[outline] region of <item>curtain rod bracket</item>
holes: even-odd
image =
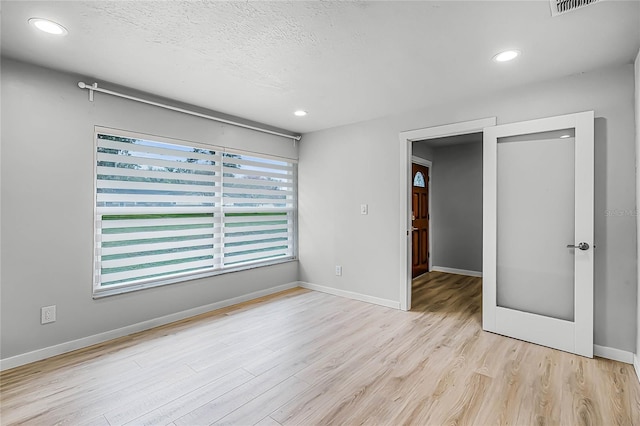
[[[78,87],[82,89],[87,89],[89,93],[89,101],[93,102],[94,100],[94,91],[98,88],[98,84],[96,83],[95,83],[91,86],[87,86],[86,83],[82,82],[78,82]]]

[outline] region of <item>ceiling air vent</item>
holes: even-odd
[[[600,0],[550,0],[550,4],[551,8],[552,16],[557,16],[589,5],[597,2]]]

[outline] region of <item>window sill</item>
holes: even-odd
[[[221,270],[213,270],[192,274],[188,274],[180,276],[176,276],[161,280],[123,285],[119,286],[112,286],[102,289],[93,289],[93,299],[97,299],[153,288],[196,280],[226,274],[239,272],[259,268],[271,266],[298,261],[297,257],[288,257],[282,259],[244,264],[236,267],[232,267]]]

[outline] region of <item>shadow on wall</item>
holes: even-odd
[[[607,119],[600,117],[596,117],[594,121],[594,234],[594,244],[596,248],[594,251],[594,294],[595,300],[605,301],[606,297],[605,285],[606,287],[607,265],[605,253],[606,230],[608,217],[606,213],[607,205],[607,188],[606,184],[607,168],[607,150],[608,146],[607,135]],[[594,317],[599,318],[607,316],[606,307],[607,303],[596,303],[594,307]],[[602,322],[594,321],[594,327],[597,328]],[[605,332],[604,328],[601,333]],[[593,331],[598,334],[597,330]]]

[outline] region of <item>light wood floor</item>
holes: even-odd
[[[498,424],[521,425],[640,425],[640,387],[631,365],[600,359],[588,359],[484,332],[480,325],[480,279],[432,272],[414,282],[414,311],[404,312],[312,291],[296,289],[4,372],[1,378],[1,425],[17,424],[116,425],[198,425],[219,424],[300,425],[357,424],[380,425],[481,425]]]

